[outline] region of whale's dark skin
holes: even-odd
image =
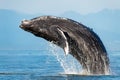
[[[50,16],[42,16],[40,17],[34,18],[30,20],[26,20],[22,21],[20,27],[26,31],[33,33],[36,36],[41,37],[51,42],[51,41],[55,44],[64,49],[65,52],[70,54],[78,60],[82,66],[83,70],[84,70],[89,74],[108,74],[109,72],[109,59],[107,55],[107,52],[102,42],[96,33],[91,29],[87,27],[82,24],[77,22],[70,19],[58,17]],[[69,52],[66,52],[67,51]]]

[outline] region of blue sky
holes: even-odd
[[[63,13],[67,11],[73,11],[77,12],[81,14],[85,14],[94,13],[101,11],[105,9],[112,9],[112,10],[116,9],[120,9],[120,0],[0,0],[0,9],[7,9],[17,11],[22,13],[33,14],[43,13],[44,15],[45,13],[52,14],[59,14]]]

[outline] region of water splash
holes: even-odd
[[[82,70],[81,66],[77,60],[69,54],[67,55],[65,55],[64,51],[62,51],[64,50],[55,45],[51,42],[50,41],[49,48],[50,46],[49,50],[52,54],[53,53],[60,64],[61,66],[64,70],[64,74],[81,74]]]

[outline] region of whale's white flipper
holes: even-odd
[[[58,28],[57,27],[58,30],[62,35],[65,40],[65,44],[64,49],[65,54],[68,55],[69,51],[69,47],[66,36],[65,35],[63,31]]]

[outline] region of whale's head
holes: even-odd
[[[50,41],[57,41],[58,39],[58,35],[60,33],[57,33],[56,29],[57,31],[57,26],[52,24],[51,23],[50,21],[51,17],[47,16],[42,16],[40,17],[34,18],[30,20],[23,20],[21,23],[20,28],[21,28],[26,31],[30,32],[35,35],[39,37],[41,37]]]
[[[51,16],[42,16],[40,17],[35,18],[28,20],[24,20],[21,22],[20,27],[21,28],[26,31],[30,32],[36,36],[39,37],[41,37],[56,44],[61,47],[64,48],[66,39],[63,31],[62,27],[58,26],[58,25],[60,21],[56,21],[58,20],[58,18]]]

